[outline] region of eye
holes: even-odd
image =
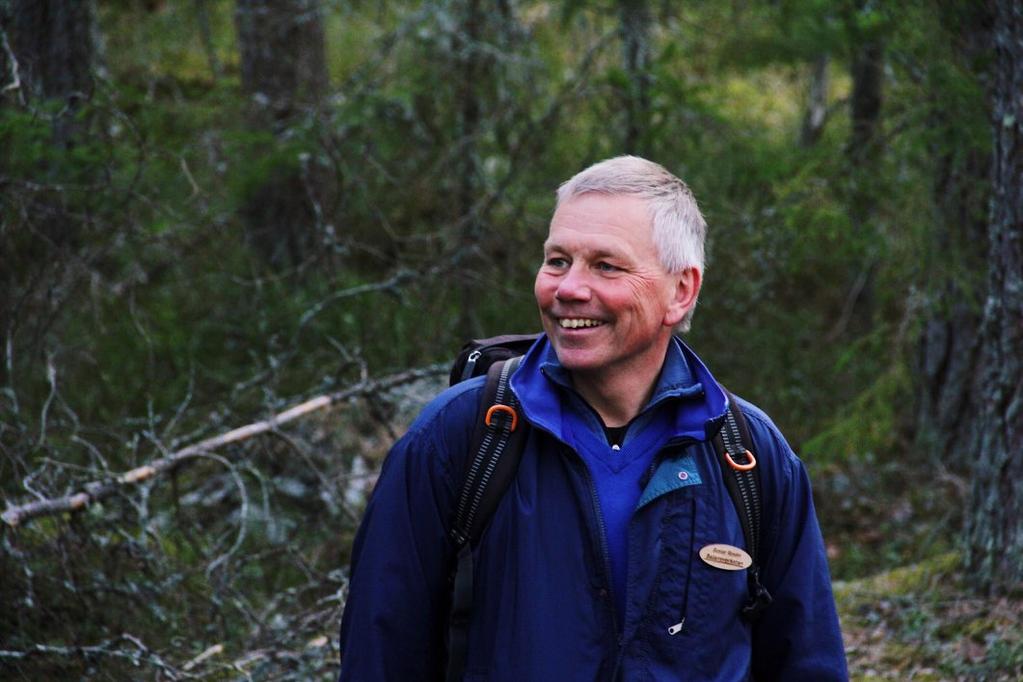
[[[606,273],[615,272],[621,269],[605,261],[601,261],[596,263],[595,267],[598,271]]]
[[[545,265],[554,268],[560,269],[568,266],[568,262],[565,258],[558,256],[549,256],[545,261]]]

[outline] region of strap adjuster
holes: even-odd
[[[742,465],[734,460],[729,452],[725,449],[724,457],[731,468],[737,471],[750,471],[757,466],[756,458],[750,450],[746,449],[745,451],[745,455],[748,461]]]
[[[492,417],[497,412],[505,412],[509,414],[511,418],[511,424],[508,432],[514,432],[518,423],[518,416],[516,410],[508,405],[500,404],[495,404],[488,409],[484,418],[484,422],[488,427],[492,426]]]

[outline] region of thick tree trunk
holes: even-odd
[[[1023,587],[1023,400],[1023,215],[1023,24],[1023,0],[996,0],[994,29],[995,59],[993,85],[993,132],[992,197],[988,234],[989,256],[988,292],[981,331],[980,381],[980,408],[976,428],[975,463],[966,537],[968,574],[983,591],[1008,591]]]
[[[92,89],[91,69],[93,52],[91,29],[92,21],[91,2],[80,0],[12,0],[9,5],[10,16],[5,18],[5,30],[12,52],[16,56],[21,84],[32,100],[59,99],[70,105],[87,97]]]
[[[979,321],[978,310],[972,306],[967,294],[954,283],[949,283],[946,289],[935,293],[936,313],[924,323],[919,346],[918,368],[919,382],[915,440],[918,450],[933,460],[960,472],[969,464],[961,458],[972,452],[974,421],[976,417],[975,374],[978,355],[977,332]]]
[[[937,89],[931,96],[932,108],[928,124],[937,134],[931,150],[935,171],[933,193],[937,215],[921,284],[927,301],[919,346],[917,370],[918,401],[914,441],[919,452],[966,477],[970,462],[964,455],[973,451],[973,430],[977,417],[978,404],[977,381],[978,345],[987,269],[986,254],[988,190],[991,158],[986,148],[962,148],[961,136],[963,112],[946,108],[946,93]],[[960,55],[978,82],[985,78],[991,42],[989,11],[979,6],[948,8],[942,20]]]
[[[625,97],[625,106],[626,114],[624,148],[626,152],[641,155],[647,155],[645,140],[649,137],[648,132],[650,113],[650,87],[652,79],[650,68],[651,57],[650,40],[651,14],[646,0],[619,0],[620,30],[622,40],[625,71],[628,81],[628,87]]]
[[[239,47],[242,92],[249,96],[249,116],[254,128],[268,131],[281,137],[304,116],[314,115],[326,92],[328,80],[326,67],[323,26],[319,0],[238,0],[235,15]],[[286,166],[272,171],[266,182],[253,192],[241,211],[251,242],[270,264],[275,266],[296,265],[309,258],[316,240],[320,212],[317,208],[325,204],[326,182],[314,161],[296,169],[294,159],[288,159]]]

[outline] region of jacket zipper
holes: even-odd
[[[602,556],[607,593],[615,640],[619,650],[615,666],[616,675],[620,669],[622,658],[623,635],[618,634],[617,617],[611,574],[609,551],[607,547],[606,530],[592,475],[582,458],[573,448],[559,439],[546,429],[541,428],[568,450],[583,469],[590,493],[591,503],[597,523],[600,551]],[[694,553],[692,549],[695,542],[695,500],[692,500],[693,508],[693,521],[690,540],[689,564],[684,591],[680,622],[668,627],[669,634],[673,635],[687,631],[685,625]],[[643,482],[644,487],[653,475],[657,468],[668,452],[681,446],[701,442],[689,437],[670,439],[659,451],[651,465]]]
[[[609,551],[607,546],[606,529],[592,475],[582,458],[573,448],[548,432],[564,449],[570,452],[575,461],[575,465],[580,467],[584,473],[590,495],[591,504],[597,524],[598,545],[602,560],[604,572],[604,580],[606,587],[608,607],[610,614],[613,628],[612,632],[616,643],[620,648],[622,638],[618,635],[617,616],[611,574]]]
[[[611,571],[609,552],[607,544],[606,529],[592,475],[585,463],[573,449],[573,454],[581,464],[586,476],[592,505],[597,523],[597,530],[600,550],[602,557],[604,569],[604,577],[608,598],[608,603],[612,621],[614,635],[619,648],[622,642],[617,623],[617,615],[616,603]]]
[[[684,634],[688,634],[686,626],[690,588],[693,578],[693,566],[695,551],[695,535],[697,522],[696,515],[697,507],[695,498],[691,500],[692,512],[691,516],[692,520],[690,531],[689,553],[687,572],[679,621],[668,628],[668,634],[673,636],[680,633]]]

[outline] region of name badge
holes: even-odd
[[[711,544],[699,549],[699,557],[707,564],[716,568],[733,571],[744,570],[752,565],[752,558],[743,550],[737,547],[725,544]]]

